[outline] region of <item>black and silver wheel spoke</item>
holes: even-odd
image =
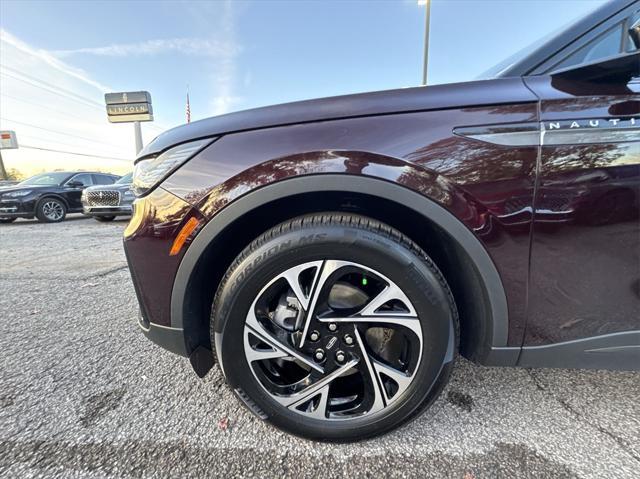
[[[375,412],[384,408],[385,404],[383,397],[382,387],[372,365],[372,359],[367,351],[358,329],[356,327],[354,331],[359,347],[363,356],[364,363],[368,377],[370,392],[369,400],[370,404],[369,412]]]
[[[286,271],[276,278],[276,280],[282,277],[286,279],[293,292],[302,306],[305,312],[309,310],[309,304],[311,300],[311,291],[304,291],[300,278],[301,275],[306,272],[310,272],[313,276],[312,285],[316,283],[321,270],[322,269],[323,261],[315,261],[297,266]]]
[[[404,391],[409,387],[414,376],[398,370],[384,363],[374,359],[372,361],[373,369],[375,370],[379,384],[384,385],[387,379],[388,379],[394,382],[397,388],[391,395],[386,387],[382,387],[382,392],[384,396],[384,400],[387,405],[399,398]]]
[[[304,344],[305,338],[308,332],[312,317],[313,312],[317,309],[318,301],[327,284],[327,281],[331,276],[334,273],[342,267],[354,264],[345,261],[327,260],[322,262],[320,269],[320,274],[315,277],[312,287],[312,295],[310,305],[306,312],[305,322],[300,343],[301,348]]]
[[[295,412],[312,418],[334,420],[355,418],[382,410],[400,397],[410,386],[420,364],[422,351],[422,327],[415,309],[406,295],[396,284],[375,270],[353,262],[328,259],[306,263],[290,268],[273,279],[261,290],[251,306],[245,322],[244,344],[245,356],[257,381],[276,402]]]
[[[359,362],[356,358],[348,363],[328,374],[321,379],[300,391],[287,397],[277,397],[277,401],[283,405],[291,409],[304,414],[318,418],[327,418],[327,407],[329,396],[330,386],[333,380],[341,376],[352,368]],[[315,399],[317,403],[311,404]]]
[[[255,315],[250,313],[247,319],[245,330],[245,351],[250,362],[268,359],[290,357],[298,360],[321,373],[324,373],[324,369],[312,360],[306,357],[292,347],[279,340],[275,337],[259,323]],[[252,334],[263,343],[267,345],[270,349],[255,348],[248,343],[250,334]]]

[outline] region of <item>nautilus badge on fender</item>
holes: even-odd
[[[613,118],[597,118],[577,119],[558,121],[547,121],[541,122],[541,145],[549,145],[591,144],[602,143],[616,143],[636,141],[640,141],[640,117],[626,117]]]
[[[506,146],[566,145],[577,144],[612,143],[635,141],[640,140],[640,118],[634,117],[612,117],[610,118],[585,118],[509,124],[484,125],[457,127],[453,129],[454,134],[460,136],[488,143]]]

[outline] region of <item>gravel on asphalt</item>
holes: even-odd
[[[429,412],[395,432],[373,440],[343,446],[315,443],[281,433],[249,413],[226,387],[220,372],[215,368],[202,380],[197,378],[186,359],[175,356],[150,343],[137,329],[137,304],[122,250],[121,235],[127,220],[104,224],[78,216],[56,225],[20,220],[0,228],[0,477],[200,477],[204,476],[283,477],[456,477],[461,478],[534,477],[632,478],[640,471],[640,374],[631,372],[487,368],[460,359],[449,385]]]

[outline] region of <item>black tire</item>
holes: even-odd
[[[64,202],[58,198],[50,197],[46,197],[39,201],[36,208],[36,216],[39,222],[55,223],[64,221],[67,213],[67,208]],[[54,215],[53,211],[57,212]]]
[[[418,246],[398,231],[378,221],[354,214],[325,213],[304,216],[286,222],[271,229],[252,242],[233,262],[219,286],[212,306],[211,339],[219,349],[215,352],[228,383],[242,401],[254,414],[283,430],[308,439],[332,442],[350,442],[383,434],[409,421],[428,408],[437,397],[447,382],[457,353],[459,338],[458,314],[450,289],[438,268]],[[409,384],[393,403],[387,398],[384,408],[345,420],[332,421],[328,412],[321,419],[304,416],[278,403],[259,382],[246,356],[245,323],[250,306],[263,294],[263,288],[281,272],[297,265],[328,259],[356,263],[379,273],[399,287],[412,304],[419,321],[421,353]],[[372,348],[363,346],[364,356]],[[322,261],[319,271],[330,263]],[[382,387],[379,382],[375,387],[382,394]],[[377,376],[368,365],[372,378]],[[309,299],[315,287],[311,285]]]
[[[15,218],[0,218],[0,223],[11,223],[15,221],[16,221],[17,218],[13,217]]]
[[[94,216],[94,219],[100,222],[109,222],[113,221],[116,217],[114,216]]]

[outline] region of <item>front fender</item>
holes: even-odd
[[[47,192],[45,193],[39,193],[34,199],[34,211],[40,201],[45,198],[54,198],[60,200],[65,206],[68,211],[69,207],[69,203],[67,199],[61,194],[53,192]]]
[[[401,185],[424,196],[454,212],[455,216],[465,218],[465,223],[475,224],[478,213],[473,207],[464,193],[442,175],[401,159],[364,151],[326,150],[292,155],[263,162],[246,170],[214,188],[202,199],[196,205],[205,217],[210,218],[214,216],[225,207],[248,192],[288,179],[313,175],[343,175],[371,177]]]
[[[190,281],[200,259],[210,245],[238,220],[248,213],[268,203],[311,193],[346,192],[372,196],[394,202],[412,210],[438,226],[463,248],[480,277],[489,305],[491,324],[486,325],[486,337],[482,339],[485,350],[488,354],[507,345],[509,327],[507,301],[500,275],[484,247],[468,228],[450,212],[436,202],[404,186],[378,178],[345,174],[324,173],[300,176],[273,182],[260,188],[255,188],[221,209],[199,232],[185,253],[178,268],[171,295],[171,327],[182,330],[191,313],[187,299],[190,288]],[[209,200],[204,201],[205,208]]]
[[[181,167],[162,183],[161,187],[196,207],[213,225],[255,193],[265,189],[264,201],[274,201],[280,192],[272,189],[286,182],[314,178],[322,184],[320,192],[333,188],[334,176],[349,179],[355,185],[356,179],[376,181],[363,189],[364,194],[376,193],[379,184],[392,185],[446,211],[465,230],[461,234],[472,238],[493,269],[492,281],[482,280],[501,291],[501,300],[494,299],[492,316],[506,325],[505,294],[508,302],[510,328],[507,340],[504,328],[498,327],[488,335],[487,344],[496,347],[508,346],[506,363],[512,362],[522,343],[526,311],[526,283],[529,253],[529,236],[537,147],[508,147],[480,142],[454,135],[455,126],[466,126],[536,121],[537,109],[536,103],[526,103],[396,114],[306,123],[246,131],[224,135]],[[226,241],[239,240],[237,235]],[[504,288],[499,278],[505,278]],[[166,288],[162,298],[168,298]]]

